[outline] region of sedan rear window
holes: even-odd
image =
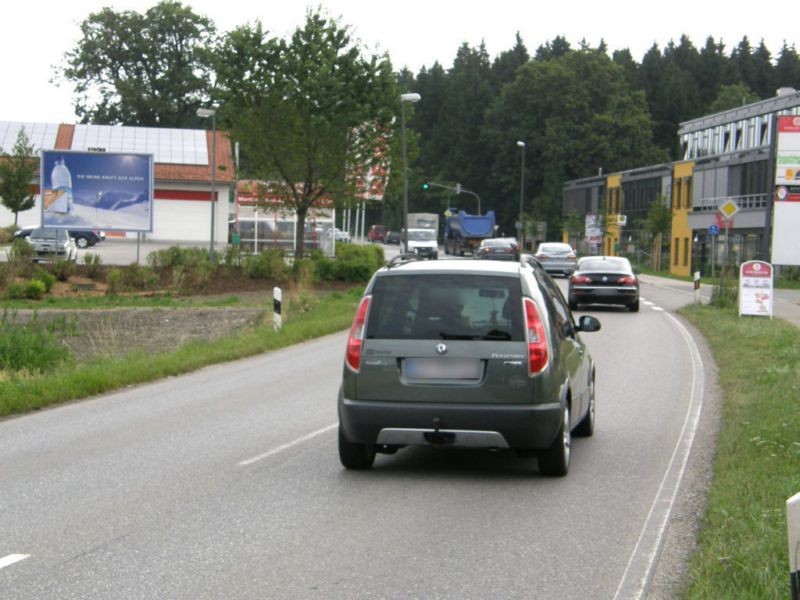
[[[584,258],[578,265],[579,271],[615,271],[632,272],[630,264],[627,258],[609,257],[603,258]]]
[[[523,341],[521,286],[518,277],[437,274],[433,275],[400,275],[379,277],[374,284],[373,297],[366,333],[367,338],[392,339],[427,339]]]

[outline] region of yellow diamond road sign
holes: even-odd
[[[730,219],[739,211],[739,208],[735,201],[729,199],[719,206],[718,210],[720,211],[725,218]]]

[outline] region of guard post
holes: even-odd
[[[786,508],[789,551],[790,580],[791,590],[791,600],[800,600],[800,493],[797,493],[786,501]]]
[[[696,304],[700,302],[700,297],[701,275],[699,270],[694,272],[693,276],[694,288],[694,300]]]
[[[281,329],[282,321],[281,315],[282,293],[281,288],[277,287],[274,287],[273,292],[273,322],[275,331],[279,331]]]

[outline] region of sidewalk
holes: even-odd
[[[773,316],[787,321],[800,328],[800,290],[792,290],[774,289],[773,294]],[[686,292],[693,292],[693,283],[646,274],[639,275],[642,281],[658,284],[664,287],[670,287]],[[709,302],[714,285],[709,284],[701,284],[700,295],[704,303]]]

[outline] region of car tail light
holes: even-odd
[[[537,254],[536,253],[535,258],[540,261],[547,260],[548,258],[548,256],[544,254]]]
[[[526,321],[529,367],[529,375],[532,376],[541,372],[546,368],[549,359],[549,355],[547,339],[543,323],[538,310],[534,302],[527,297],[524,302]]]
[[[587,284],[591,283],[591,278],[588,276],[575,274],[570,279],[573,284]]]
[[[348,338],[346,353],[346,364],[353,372],[359,372],[360,368],[361,357],[366,318],[371,300],[371,296],[365,296],[361,301],[353,321]]]
[[[635,276],[623,276],[623,277],[618,278],[617,283],[623,285],[634,285],[636,284],[636,280]]]
[[[575,253],[574,252],[570,252],[567,256],[567,258],[571,259],[575,259],[576,257]]]

